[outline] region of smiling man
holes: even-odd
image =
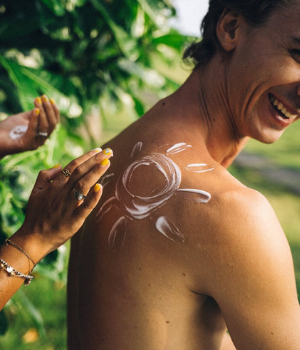
[[[195,61],[195,68],[189,78],[177,92],[158,103],[142,118],[104,146],[114,150],[114,159],[104,184],[104,195],[100,203],[72,244],[68,292],[69,326],[69,349],[138,350],[300,350],[300,314],[291,253],[284,233],[268,201],[259,193],[246,187],[230,175],[226,169],[242,149],[250,137],[265,143],[272,143],[279,139],[286,128],[300,118],[300,0],[211,0],[209,11],[203,22],[203,40],[187,49],[185,57]]]

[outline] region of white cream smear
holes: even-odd
[[[185,167],[185,170],[197,173],[202,173],[214,170],[214,168],[204,169],[202,168],[207,166],[207,164],[202,163],[200,164],[190,164]]]
[[[153,153],[149,155],[138,157],[142,149],[142,142],[138,142],[134,147],[131,154],[131,158],[138,158],[128,165],[118,179],[116,185],[115,192],[115,196],[107,200],[102,206],[97,214],[97,220],[100,221],[106,213],[115,208],[124,212],[114,224],[109,234],[108,241],[109,246],[114,250],[120,250],[125,240],[128,229],[128,223],[136,219],[140,220],[148,218],[155,222],[155,229],[167,238],[175,242],[184,242],[185,238],[171,218],[164,215],[158,215],[156,211],[160,208],[171,198],[175,195],[183,199],[192,201],[197,204],[202,203],[208,203],[211,198],[210,193],[197,189],[180,189],[181,178],[182,174],[180,169],[176,163],[167,156],[183,151],[193,146],[183,143],[177,143],[166,151],[166,155],[159,153]],[[147,196],[143,195],[133,194],[129,188],[130,182],[134,174],[140,167],[150,167],[158,172],[158,176],[162,175],[164,180],[162,187],[157,189]],[[213,170],[213,168],[203,169],[208,165],[200,163],[198,164],[190,164],[186,166],[185,170],[201,173]],[[109,181],[113,174],[107,175]],[[106,184],[108,179],[104,179]]]
[[[10,138],[14,140],[19,138],[24,134],[25,134],[28,129],[28,126],[26,126],[20,125],[22,126],[17,126],[12,129],[9,134]]]
[[[109,174],[108,174],[101,177],[101,184],[103,188],[109,183],[114,175],[113,173]]]
[[[187,148],[191,148],[193,146],[189,145],[185,144],[187,143],[178,143],[171,147],[166,151],[166,155],[169,156],[167,155],[172,155],[183,151],[187,149]]]

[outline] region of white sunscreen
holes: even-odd
[[[101,184],[103,188],[109,183],[114,175],[114,173],[110,173],[112,174],[108,174],[101,177]]]
[[[171,218],[164,215],[158,215],[156,211],[164,205],[168,200],[174,196],[178,196],[182,199],[189,200],[197,204],[202,203],[208,203],[212,196],[207,192],[197,189],[179,189],[180,186],[182,174],[180,169],[176,163],[167,156],[183,151],[193,146],[183,143],[177,143],[166,151],[166,155],[158,153],[154,153],[139,158],[138,156],[142,149],[142,142],[138,142],[134,147],[131,153],[131,158],[138,158],[127,166],[116,182],[115,196],[107,200],[102,206],[97,214],[98,222],[113,208],[123,211],[114,224],[109,234],[108,241],[110,247],[115,250],[121,249],[127,233],[129,220],[134,221],[136,219],[140,220],[149,218],[155,222],[155,229],[167,238],[175,242],[184,242],[185,238]],[[148,167],[155,170],[158,176],[163,176],[162,188],[158,188],[149,195],[145,195],[133,194],[130,188],[130,182],[135,172],[141,167]],[[204,169],[208,165],[203,163],[188,164],[185,169],[189,171],[200,173],[213,170],[212,168]],[[111,179],[112,174],[107,176]]]
[[[214,170],[214,168],[205,169],[203,168],[207,166],[208,165],[204,163],[201,163],[197,164],[190,164],[185,167],[185,170],[197,173],[202,173]]]
[[[19,138],[29,129],[27,128],[29,127],[25,126],[20,125],[22,126],[17,126],[12,129],[9,134],[10,138],[14,140]]]
[[[185,237],[181,233],[174,223],[173,224],[172,220],[165,216],[160,216],[156,221],[155,226],[158,231],[166,237],[170,239],[175,242],[183,242],[185,241]]]
[[[181,152],[187,149],[187,148],[191,148],[193,146],[189,145],[185,144],[187,143],[178,143],[171,147],[166,151],[166,155],[168,156],[171,155]]]

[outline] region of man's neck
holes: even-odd
[[[228,104],[228,98],[222,68],[222,63],[218,64],[211,64],[204,68],[200,68],[194,71],[178,91],[173,95],[174,101],[177,105],[179,109],[184,109],[183,115],[199,130],[208,151],[213,159],[225,167],[228,167],[247,143],[248,138],[241,136],[233,117]]]

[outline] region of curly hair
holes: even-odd
[[[248,24],[254,26],[258,26],[264,24],[272,13],[275,10],[281,7],[286,7],[296,0],[209,0],[209,9],[201,24],[201,28],[202,40],[199,42],[194,42],[187,47],[183,55],[183,58],[186,63],[192,63],[196,68],[207,64],[215,54],[219,47],[219,42],[216,33],[216,26],[222,14],[226,9],[234,11],[242,15]]]

